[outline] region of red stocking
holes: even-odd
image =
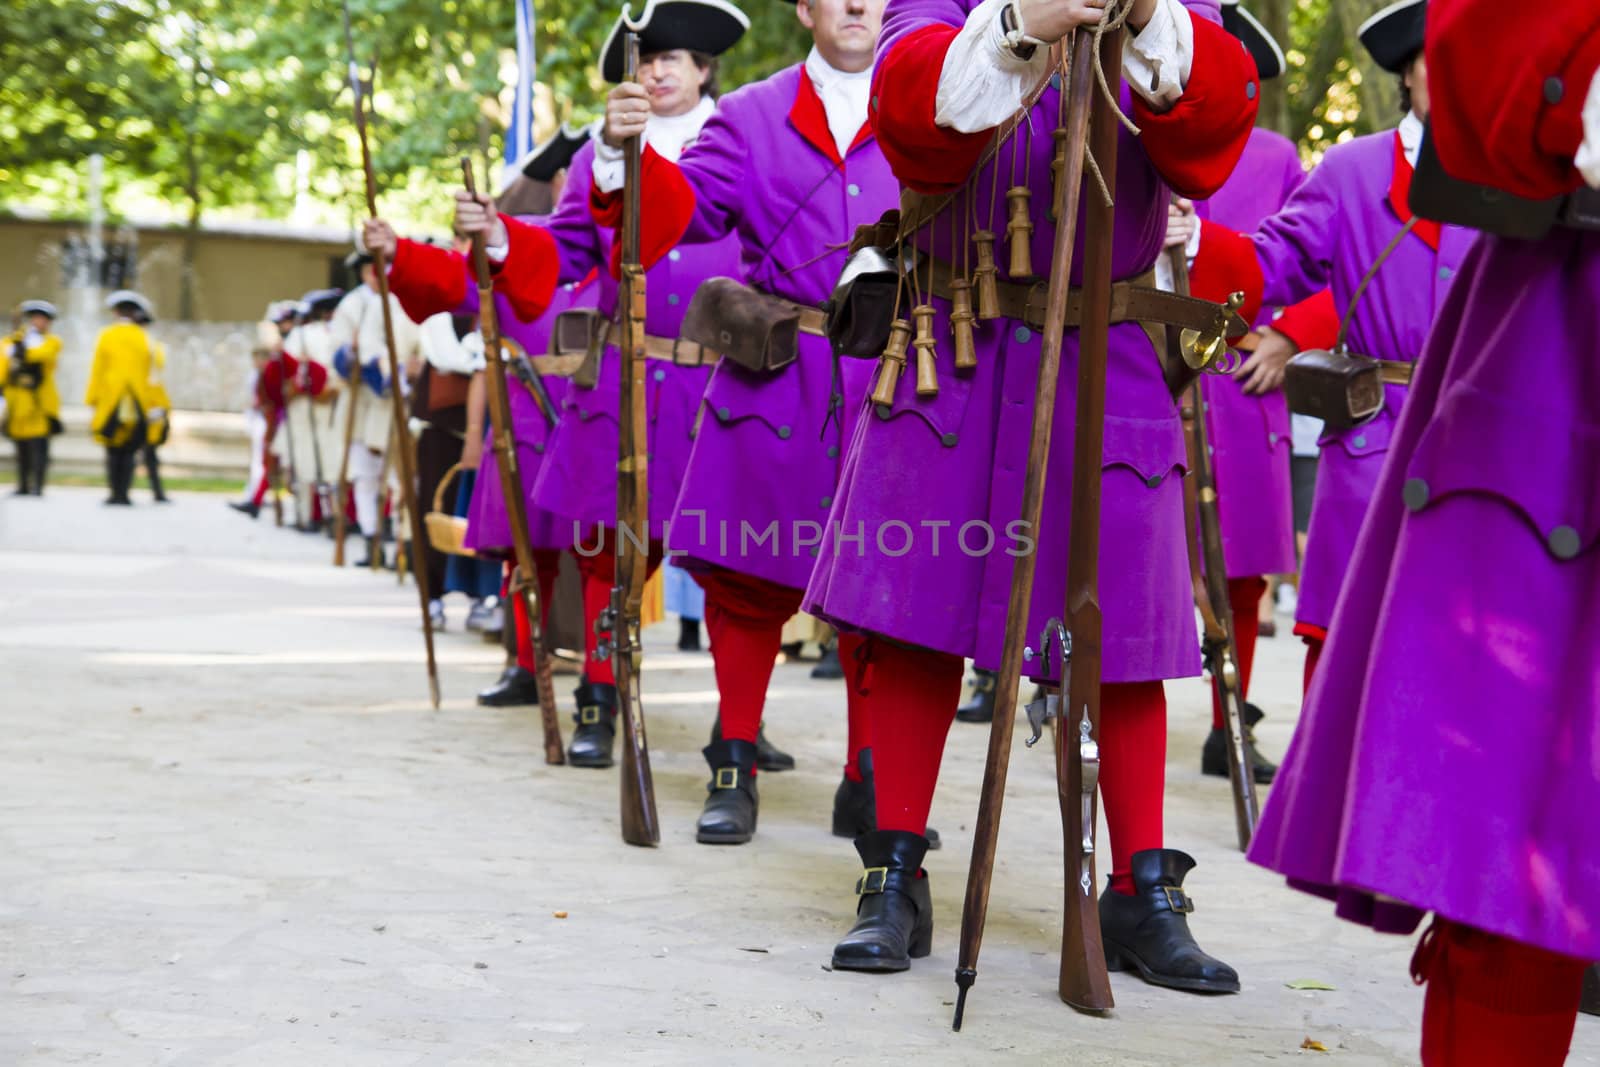
[[[783,625],[798,610],[802,591],[724,569],[695,572],[694,577],[706,592],[705,617],[719,694],[719,718],[723,739],[756,742],[762,718],[767,690],[780,645]]]
[[[1131,858],[1136,852],[1163,847],[1163,800],[1167,732],[1165,695],[1161,681],[1102,685],[1098,744],[1100,752],[1099,786],[1110,839],[1112,863],[1110,888],[1131,895],[1135,890],[1131,875]]]
[[[1254,655],[1259,633],[1259,603],[1267,588],[1267,581],[1261,576],[1229,579],[1228,588],[1240,677],[1241,694],[1248,697]],[[1224,729],[1223,709],[1214,684],[1212,689],[1213,729]]]
[[[596,658],[600,636],[595,625],[610,603],[611,593],[615,583],[615,559],[608,532],[604,545],[598,552],[592,555],[580,552],[577,557],[577,564],[582,583],[583,625],[585,647],[584,674],[590,684],[616,684],[611,661]]]
[[[1441,919],[1436,919],[1419,944],[1412,962],[1413,980],[1426,985],[1421,1054],[1423,1067],[1558,1067],[1565,1062],[1574,1029],[1586,962]]]
[[[882,640],[870,640],[868,646],[863,702],[873,738],[878,829],[925,834],[945,744],[960,695],[964,661],[959,657],[923,649],[913,649]]]
[[[851,782],[860,782],[862,778],[859,766],[860,752],[872,745],[870,719],[863,691],[866,670],[863,658],[868,641],[862,635],[841,633],[837,637],[839,658],[845,672],[848,734],[847,753],[844,774]]]

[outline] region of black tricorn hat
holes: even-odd
[[[1260,80],[1268,80],[1282,75],[1286,69],[1286,59],[1278,43],[1264,26],[1236,0],[1223,0],[1220,8],[1223,27],[1243,42],[1254,60]]]
[[[547,182],[552,181],[558,172],[567,167],[580,148],[590,139],[593,126],[574,127],[565,123],[557,132],[514,163],[511,169],[534,181]]]
[[[1426,0],[1401,0],[1373,14],[1359,27],[1358,38],[1381,68],[1391,73],[1400,74],[1412,58],[1423,49]]]
[[[636,18],[631,17],[631,6],[623,9],[601,49],[600,70],[604,81],[620,84],[624,77],[624,37],[629,28],[640,35],[640,52],[644,55],[680,49],[718,56],[730,49],[750,27],[748,17],[729,0],[646,0],[642,13]]]
[[[365,250],[357,249],[345,257],[343,264],[348,270],[357,270],[366,265],[374,262],[373,256]]]

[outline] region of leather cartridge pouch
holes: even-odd
[[[608,322],[595,307],[566,310],[558,314],[550,336],[549,354],[553,356],[568,356],[581,354],[583,359],[571,376],[575,384],[585,388],[592,388],[597,382],[601,355],[604,351]]]
[[[826,307],[826,331],[832,350],[843,356],[875,360],[885,349],[894,317],[900,280],[896,264],[887,249],[870,244],[853,252],[849,257]]]
[[[798,337],[805,308],[790,301],[757,291],[731,278],[715,277],[705,280],[696,290],[682,322],[680,338],[716,352],[747,370],[765,374],[773,373],[794,362],[798,355]]]
[[[1383,408],[1385,395],[1380,362],[1365,356],[1353,355],[1343,350],[1307,350],[1297,354],[1289,360],[1285,370],[1284,389],[1288,404],[1293,412],[1322,419],[1329,429],[1340,430],[1347,429],[1373,418]]]

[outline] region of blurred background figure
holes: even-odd
[[[5,416],[0,428],[16,444],[18,483],[14,496],[41,496],[48,466],[50,436],[61,432],[60,401],[56,383],[56,369],[62,346],[60,338],[52,332],[57,309],[47,301],[31,300],[21,304],[18,327],[4,339],[4,349],[7,359],[4,381]]]
[[[143,325],[153,320],[153,308],[147,298],[133,290],[117,290],[105,300],[116,320],[98,336],[84,401],[92,410],[90,425],[94,439],[105,448],[109,495],[105,503],[114,506],[131,506],[129,494],[138,455],[148,442],[147,414],[154,357],[152,343]]]

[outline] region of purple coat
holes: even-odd
[[[566,545],[594,526],[616,525],[620,383],[620,356],[616,345],[606,347],[595,387],[570,389],[549,444],[551,461],[543,465],[533,495],[540,508],[563,518]],[[712,368],[688,367],[652,359],[646,367],[646,402],[648,418],[649,514],[652,532],[663,530],[682,484],[692,442],[694,421]],[[581,148],[573,160],[560,203],[544,225],[555,238],[561,259],[559,279],[577,282],[597,270],[598,308],[608,320],[615,316],[619,286],[608,270],[615,232],[597,225],[590,207],[594,150],[591,142]],[[732,241],[696,241],[691,238],[672,250],[646,273],[646,333],[676,339],[691,295],[705,277],[737,274],[736,248]]]
[[[1389,201],[1397,166],[1409,170],[1393,130],[1335,145],[1279,213],[1266,220],[1253,237],[1265,282],[1263,305],[1288,305],[1305,299],[1330,286],[1336,308],[1345,314],[1356,287],[1403,224]],[[1302,564],[1297,624],[1326,630],[1407,391],[1405,387],[1388,384],[1385,408],[1374,420],[1347,431],[1324,433],[1305,560]],[[1417,232],[1407,235],[1374,277],[1349,324],[1346,341],[1353,352],[1385,360],[1415,361],[1476,232],[1446,226],[1435,252]]]
[[[976,660],[980,667],[998,667],[1014,556],[1030,546],[1014,535],[1020,515],[1041,336],[1023,322],[1004,318],[976,324],[977,370],[956,373],[945,301],[935,299],[939,395],[917,398],[910,368],[901,379],[892,411],[862,418],[852,443],[832,519],[843,534],[826,545],[805,597],[806,609],[840,625]],[[1137,322],[1110,328],[1104,446],[1099,599],[1104,613],[1103,678],[1109,683],[1165,679],[1199,674],[1200,658],[1187,556],[1181,480],[1187,468],[1181,423],[1149,337]],[[956,221],[971,208],[983,227],[1004,234],[1007,204],[987,193],[1032,179],[1033,263],[1049,263],[1054,239],[1048,178],[1061,95],[1052,86],[1032,109],[1031,129],[985,165],[974,187],[979,195],[962,194],[920,237],[947,261]],[[1064,340],[1028,634],[1033,647],[1047,620],[1064,612],[1079,334],[1069,329]],[[1137,138],[1120,129],[1112,274],[1119,280],[1150,270],[1161,248],[1170,193]],[[879,60],[899,36],[931,24],[961,25],[978,0],[906,0],[889,5]],[[1080,222],[1072,283],[1081,284],[1085,227]],[[996,246],[1002,279],[1008,257]],[[1194,6],[1215,21],[1216,7]],[[1083,203],[1096,192],[1086,183]]]
[[[1465,256],[1458,281],[1440,312],[1388,449],[1304,713],[1249,855],[1304,888],[1336,898],[1341,916],[1405,933],[1427,912],[1569,956],[1600,959],[1600,914],[1591,897],[1600,869],[1600,625],[1594,593],[1600,586],[1600,300],[1600,234],[1559,231],[1537,243],[1485,237]]]
[[[1207,410],[1207,427],[1218,488],[1223,550],[1229,578],[1292,573],[1297,567],[1290,475],[1291,441],[1289,411],[1281,391],[1262,396],[1247,396],[1235,380],[1208,374],[1201,379]],[[1258,127],[1253,131],[1234,174],[1216,195],[1195,205],[1198,213],[1238,232],[1252,232],[1282,207],[1289,196],[1306,178],[1295,145],[1280,134]],[[1266,308],[1254,326],[1269,325],[1273,312]]]
[[[554,430],[540,413],[528,391],[515,378],[508,376],[509,398],[518,457],[518,471],[524,490],[532,548],[537,549],[561,549],[572,545],[571,524],[533,504],[533,489],[547,453]],[[468,513],[465,547],[498,555],[509,555],[513,549],[509,516],[500,482],[497,459],[487,443]],[[530,356],[545,355],[556,317],[561,311],[593,305],[598,295],[594,285],[579,287],[570,284],[558,286],[547,312],[531,325],[516,318],[504,296],[496,299],[500,326],[505,336],[520,345]],[[571,389],[569,379],[548,375],[544,380],[549,396],[559,407]],[[477,307],[476,287],[469,286],[469,302],[474,313]],[[486,437],[493,431],[486,425]]]
[[[871,363],[845,359],[837,376],[826,340],[801,334],[798,360],[772,375],[755,375],[723,360],[706,391],[705,412],[672,520],[670,547],[689,566],[717,565],[796,589],[805,587],[835,492],[842,456],[862,397],[870,390]],[[840,164],[825,125],[816,126],[822,107],[799,65],[729,94],[678,163],[697,200],[686,240],[711,240],[735,234],[741,257],[741,275],[756,288],[803,304],[820,305],[831,293],[856,226],[874,222],[898,203],[898,185],[874,140],[860,137]]]

